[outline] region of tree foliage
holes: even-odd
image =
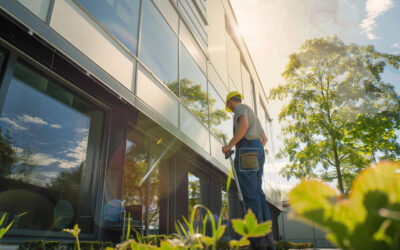
[[[222,140],[224,136],[227,137],[227,135],[222,131],[217,128],[223,121],[227,121],[230,117],[225,111],[224,109],[221,109],[216,106],[217,101],[208,94],[207,90],[203,90],[202,85],[198,84],[187,78],[184,78],[179,81],[179,86],[177,81],[172,82],[166,85],[175,93],[179,93],[180,98],[183,104],[194,114],[199,118],[201,122],[207,126],[210,121],[211,130],[215,133],[215,135]]]
[[[278,154],[278,158],[289,157],[290,163],[280,172],[288,178],[316,177],[329,181],[337,178],[339,190],[343,193],[347,190],[352,180],[360,171],[371,163],[381,159],[398,159],[400,152],[400,146],[395,132],[400,129],[400,100],[392,85],[382,80],[381,75],[387,65],[399,69],[400,56],[377,52],[373,46],[361,46],[354,44],[345,44],[336,37],[329,37],[307,40],[297,53],[291,54],[285,70],[282,75],[286,82],[271,90],[270,98],[279,100],[290,98],[289,103],[283,107],[279,115],[279,120],[282,124],[283,141],[284,146]]]

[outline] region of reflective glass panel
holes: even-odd
[[[207,80],[205,76],[199,68],[184,46],[182,44],[181,49],[181,64],[180,75],[180,97],[182,101],[201,121],[203,123],[208,127],[208,103],[207,84]]]
[[[28,0],[18,0],[18,1],[33,13],[39,17],[42,21],[45,21],[47,16],[50,3],[50,0],[34,0],[36,1]]]
[[[89,0],[78,0],[79,3],[100,23],[109,31],[125,46],[134,54],[137,55],[137,42],[139,18],[140,0],[95,0],[97,1]]]
[[[161,208],[160,201],[165,190],[161,188],[162,177],[160,167],[164,160],[168,159],[172,155],[179,150],[178,148],[179,142],[174,138],[163,130],[160,126],[156,125],[149,119],[139,115],[138,125],[128,131],[126,148],[124,174],[123,197],[126,211],[130,214],[131,222],[131,226],[143,235],[154,234],[159,234],[160,212]]]
[[[200,179],[196,176],[189,172],[188,175],[188,217],[192,213],[194,206],[200,204]],[[201,214],[199,209],[196,210],[195,219],[195,228],[197,225],[198,227],[201,220]]]
[[[0,152],[2,160],[0,167],[0,212],[8,212],[11,219],[15,214],[26,211],[28,213],[20,218],[18,223],[13,225],[13,229],[47,230],[60,231],[64,228],[70,228],[78,222],[83,232],[90,232],[92,227],[79,222],[80,216],[91,216],[91,176],[95,162],[97,148],[99,143],[93,143],[94,138],[100,138],[101,134],[103,113],[95,106],[87,102],[71,92],[26,66],[22,64],[17,64],[9,86],[0,117]],[[84,204],[79,201],[85,199]]]
[[[240,52],[236,45],[229,34],[227,32],[226,35],[226,40],[227,46],[226,44],[227,51],[228,69],[229,75],[235,86],[236,90],[241,90],[241,69]],[[230,88],[231,92],[233,90],[231,86]]]
[[[222,208],[224,212],[223,211],[222,218],[222,224],[225,225],[229,225],[229,201],[228,192],[222,190]],[[228,233],[225,233],[221,240],[224,240],[229,241],[230,237]]]
[[[254,109],[253,92],[253,84],[252,84],[250,75],[248,71],[242,63],[241,66],[241,71],[243,86],[243,94],[244,102],[248,105]]]
[[[143,8],[142,25],[140,49],[140,58],[144,63],[159,79],[169,86],[174,93],[178,96],[178,89],[171,86],[177,86],[178,70],[178,38],[153,4],[152,1],[143,1]]]
[[[225,137],[227,141],[232,137],[233,133],[232,117],[225,109],[225,103],[211,84],[209,84],[209,99],[210,121],[210,128],[213,133],[223,142],[223,137]]]
[[[3,51],[0,47],[0,76],[3,71],[3,65],[5,61],[6,57],[6,55],[5,51]]]

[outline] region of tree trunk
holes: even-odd
[[[334,161],[337,174],[337,178],[339,191],[340,191],[342,195],[344,195],[344,191],[341,172],[340,165],[340,163],[337,151],[337,147],[336,142],[334,138],[332,138],[332,144],[334,156]]]

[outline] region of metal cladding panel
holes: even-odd
[[[111,38],[78,6],[73,1],[63,0],[57,0],[55,2],[50,24],[52,28],[94,62],[127,88],[132,90],[132,85],[134,78],[134,59]]]
[[[180,127],[182,131],[183,132],[194,141],[202,148],[207,152],[210,153],[209,131],[194,117],[194,115],[181,105],[180,112]]]

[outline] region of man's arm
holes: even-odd
[[[264,130],[262,133],[262,145],[264,148],[266,144],[268,140],[268,138],[266,136]]]
[[[235,145],[242,139],[246,132],[249,126],[248,123],[248,119],[246,115],[242,115],[238,118],[239,120],[239,122],[238,127],[233,137],[228,145],[222,148],[222,152],[225,154],[230,150],[231,150],[234,145]]]

